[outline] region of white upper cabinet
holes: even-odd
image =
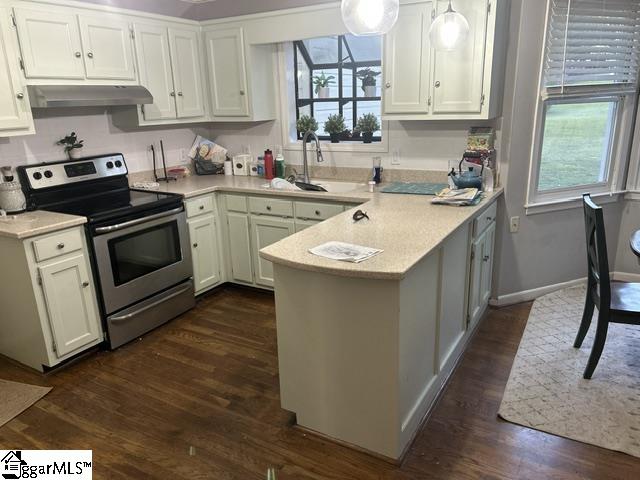
[[[249,105],[247,91],[247,79],[243,33],[242,28],[231,28],[229,29],[217,29],[206,33],[205,38],[211,88],[212,112],[214,116],[249,116]]]
[[[23,134],[32,127],[32,121],[31,112],[25,86],[19,73],[18,54],[13,48],[15,43],[12,41],[8,14],[6,10],[0,8],[0,136],[7,134]]]
[[[429,89],[428,84],[430,51],[428,37],[428,31],[431,20],[432,4],[428,2],[403,6],[400,10],[397,23],[385,38],[384,43],[384,113],[409,113],[413,112],[426,113],[428,109]]]
[[[57,79],[85,79],[85,74],[83,60],[82,48],[76,15],[71,13],[15,8],[15,15],[26,78]]]
[[[94,79],[135,80],[136,76],[130,27],[128,22],[120,18],[103,15],[95,17],[79,15],[79,23],[87,78]]]
[[[176,96],[177,113],[179,118],[194,117],[201,117],[205,115],[204,100],[204,91],[199,50],[199,39],[197,31],[169,28],[169,41],[171,56],[173,60],[173,74]]]
[[[144,119],[148,121],[153,120],[176,119],[175,91],[173,83],[172,67],[169,46],[169,37],[167,28],[152,25],[134,24],[134,32],[137,58],[141,85],[145,86],[153,96],[154,104],[144,105]]]
[[[456,0],[454,8],[465,16],[470,26],[470,33],[465,43],[454,51],[434,51],[433,58],[434,69],[433,82],[433,113],[480,113],[482,108],[483,84],[485,61],[488,6],[488,0]],[[440,0],[438,4],[437,13],[442,13],[447,10],[448,2]]]

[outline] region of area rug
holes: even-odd
[[[5,424],[31,406],[47,394],[52,388],[36,386],[14,382],[4,380],[0,380],[0,426]]]
[[[591,380],[584,380],[582,376],[590,351],[595,330],[595,316],[581,350],[572,347],[580,323],[586,291],[586,287],[574,287],[549,294],[535,301],[514,362],[499,411],[499,416],[508,421],[545,432],[640,457],[640,327],[611,324],[602,356]]]

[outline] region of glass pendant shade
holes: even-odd
[[[399,8],[399,0],[342,0],[341,7],[343,21],[348,29],[352,34],[361,36],[374,35],[381,35],[387,33],[393,26],[397,20]]]
[[[466,18],[460,13],[453,10],[450,1],[448,8],[444,13],[437,16],[433,22],[430,29],[430,39],[432,47],[437,50],[446,51],[454,50],[460,47],[466,40],[469,34],[470,27]]]

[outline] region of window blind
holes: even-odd
[[[545,53],[544,80],[544,88],[560,87],[564,91],[565,87],[576,86],[592,86],[596,85],[623,86],[635,89],[638,83],[639,58],[640,54],[640,0],[551,0]]]

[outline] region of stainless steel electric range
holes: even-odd
[[[115,348],[166,322],[195,306],[191,253],[188,243],[188,233],[182,196],[129,188],[127,167],[122,153],[101,156],[19,167],[18,172],[25,192],[28,210],[46,210],[83,216],[89,219],[85,229],[90,245],[94,275],[98,288],[100,305],[110,347]]]

